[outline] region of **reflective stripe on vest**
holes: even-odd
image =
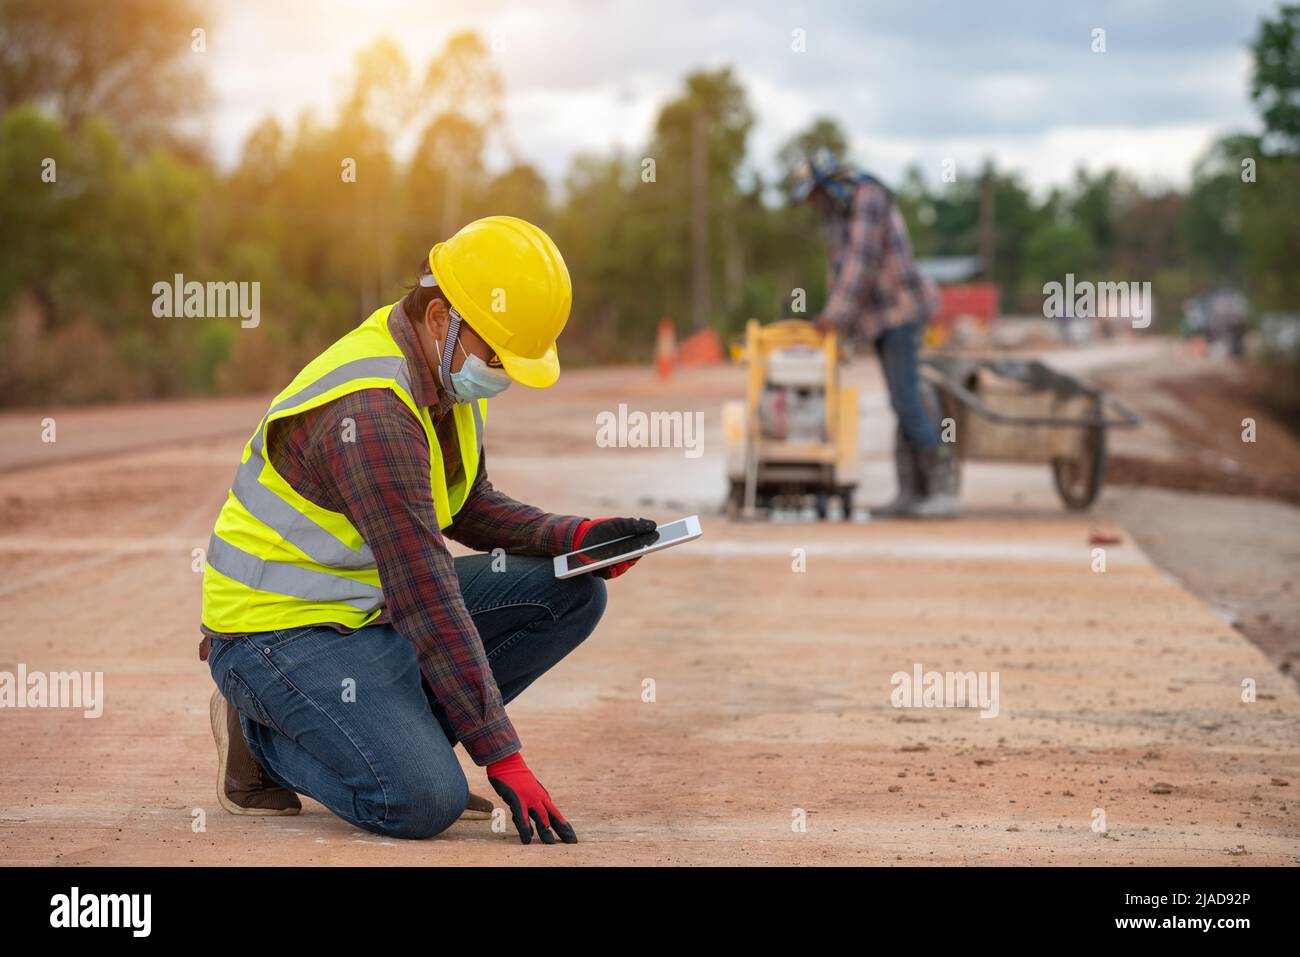
[[[359,550],[355,550],[292,506],[273,491],[261,483],[260,476],[265,463],[260,453],[255,450],[238,470],[230,491],[248,512],[264,524],[277,530],[289,542],[321,565],[354,570],[376,567],[370,547],[363,542]],[[224,573],[239,580],[244,579]]]
[[[214,631],[234,634],[329,622],[357,628],[376,617],[385,604],[373,552],[347,517],[310,502],[289,486],[265,457],[266,429],[273,422],[325,404],[356,390],[387,386],[418,416],[430,444],[431,488],[440,526],[448,524],[467,496],[482,460],[485,402],[481,400],[453,407],[462,467],[457,483],[449,489],[435,427],[426,409],[416,408],[410,366],[386,327],[392,306],[375,311],[362,325],[330,347],[274,400],[250,439],[211,538],[204,581],[203,622]],[[326,369],[312,381],[300,382],[317,363]]]
[[[213,535],[206,561],[224,576],[262,591],[272,592],[315,602],[341,602],[362,611],[370,611],[384,604],[381,589],[348,578],[315,571],[288,563],[263,560],[224,541]]]

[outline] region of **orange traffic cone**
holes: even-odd
[[[677,352],[674,323],[670,317],[663,317],[660,322],[656,339],[655,358],[656,371],[659,377],[665,379],[670,377],[673,363]]]
[[[724,358],[724,351],[721,339],[716,330],[709,327],[692,334],[681,341],[676,350],[677,361],[683,366],[708,365],[722,362]]]

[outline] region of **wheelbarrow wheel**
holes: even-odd
[[[1107,453],[1106,430],[1104,426],[1087,428],[1083,454],[1077,458],[1055,458],[1052,463],[1056,487],[1061,498],[1067,507],[1073,510],[1085,510],[1094,503],[1103,485],[1106,467]]]

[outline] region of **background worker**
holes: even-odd
[[[797,168],[793,185],[794,199],[812,204],[820,212],[828,262],[826,307],[814,321],[823,330],[833,330],[846,342],[870,342],[879,356],[892,407],[898,420],[895,441],[895,460],[899,491],[893,502],[872,510],[872,516],[954,517],[959,513],[959,471],[953,448],[941,442],[937,424],[924,407],[920,390],[919,353],[925,326],[938,307],[938,290],[917,271],[905,222],[889,190],[873,176],[838,161],[828,150],[818,150]]]
[[[476,221],[432,249],[417,285],[400,301],[382,308],[308,364],[275,400],[250,440],[212,536],[204,578],[201,656],[218,686],[210,706],[219,755],[219,800],[234,814],[292,814],[302,808],[296,794],[307,794],[355,826],[392,837],[421,838],[439,833],[467,812],[471,796],[452,747],[460,742],[510,809],[521,841],[576,842],[576,834],[525,762],[505,705],[582,642],[594,629],[607,603],[604,580],[625,572],[632,562],[566,580],[556,580],[550,556],[655,528],[649,519],[593,519],[551,514],[509,498],[489,482],[482,447],[489,400],[514,382],[545,389],[559,377],[556,341],[569,316],[572,286],[560,252],[542,230],[517,218],[498,216]],[[451,558],[443,535],[488,554]],[[490,813],[491,802],[475,797],[474,810]]]

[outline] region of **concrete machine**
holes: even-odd
[[[832,499],[838,502],[841,518],[850,519],[859,472],[857,390],[843,386],[841,379],[845,360],[834,332],[821,332],[806,320],[786,320],[766,325],[749,320],[739,355],[747,367],[746,398],[723,403],[723,425],[727,449],[728,491],[726,506],[729,518],[749,518],[781,508],[801,509],[811,504],[821,519],[829,517]]]

